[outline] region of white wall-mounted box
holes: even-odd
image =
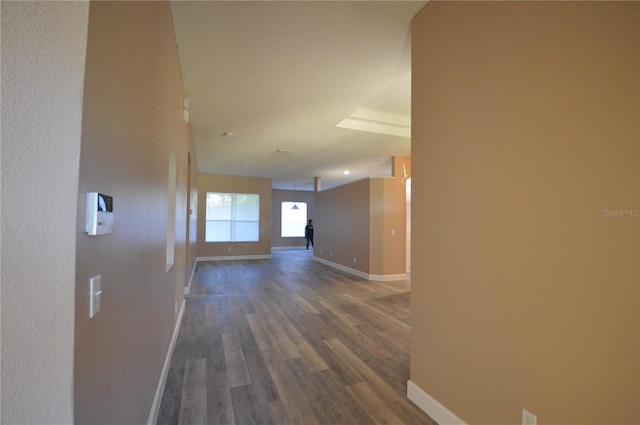
[[[112,233],[113,221],[113,197],[94,192],[88,192],[87,197],[86,222],[86,232],[90,235],[99,235]]]

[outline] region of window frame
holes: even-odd
[[[260,241],[260,194],[254,193],[217,192],[211,192],[207,191],[205,198],[205,233],[204,237],[205,243],[254,243]],[[223,197],[230,196],[231,200],[229,219],[213,218],[209,218],[209,206],[208,204],[210,195],[219,195]],[[237,206],[239,197],[256,197],[256,206],[252,213],[256,215],[256,219],[243,219],[237,217],[238,208]],[[228,223],[229,229],[229,240],[208,240],[208,223]],[[237,240],[236,223],[253,223],[257,224],[257,229],[255,235],[256,239],[246,240]]]

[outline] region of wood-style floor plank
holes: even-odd
[[[299,359],[286,360],[286,362],[299,384],[304,390],[307,399],[311,401],[311,406],[314,412],[322,424],[365,424],[371,422],[366,412],[349,397],[345,387],[340,385],[331,385],[331,381],[325,378],[328,376],[321,373],[311,373]]]
[[[185,368],[185,372],[181,399],[179,424],[201,424],[203,425],[207,423],[206,371],[206,363],[204,358],[195,360],[187,361]]]
[[[356,355],[338,339],[325,340],[325,342],[347,366],[353,370],[356,375],[360,378],[360,382],[364,382],[368,383],[386,400],[394,401],[400,399],[402,395],[393,390],[387,383]]]
[[[222,333],[222,341],[225,361],[227,368],[227,374],[229,386],[232,388],[249,384],[251,383],[248,370],[246,366],[244,355],[237,334],[233,333]]]
[[[362,382],[346,388],[350,393],[358,402],[362,407],[368,411],[370,416],[372,417],[376,424],[398,424],[402,422],[376,393],[371,389],[367,383]]]
[[[300,295],[296,293],[295,293],[291,295],[291,298],[308,312],[314,314],[320,314],[320,312],[310,303],[304,298]]]
[[[298,425],[436,424],[406,398],[406,383],[409,378],[409,336],[410,282],[369,282],[313,261],[312,251],[274,251],[270,260],[198,262],[186,302],[186,307],[170,366],[158,416],[157,424]]]
[[[304,393],[285,362],[275,351],[265,352],[265,358],[268,369],[273,379],[287,413],[291,421],[287,423],[319,425],[320,423]]]

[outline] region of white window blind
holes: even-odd
[[[205,242],[251,242],[259,240],[259,195],[255,194],[243,194],[208,192],[206,198],[206,219]]]

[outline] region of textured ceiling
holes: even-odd
[[[323,189],[370,176],[390,175],[390,156],[410,156],[410,138],[386,133],[409,133],[410,117],[410,20],[426,2],[406,1],[258,1],[205,1],[199,2],[173,1],[172,10],[186,94],[190,102],[190,119],[200,172],[273,178],[273,188],[312,190],[314,177],[321,177]],[[359,126],[374,124],[377,132],[355,130],[336,126],[347,118]],[[233,133],[233,137],[222,136],[228,132]]]

